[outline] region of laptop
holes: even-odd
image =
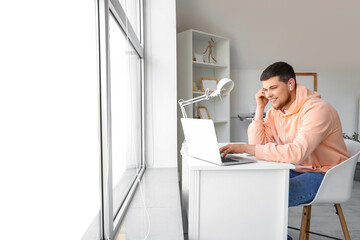
[[[182,118],[181,121],[187,145],[188,151],[189,156],[219,165],[223,166],[241,164],[257,162],[255,160],[242,157],[238,156],[228,155],[224,158],[222,158],[219,149],[216,135],[213,121],[209,119],[200,119]]]

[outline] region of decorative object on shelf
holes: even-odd
[[[213,51],[214,43],[215,43],[213,39],[211,37],[211,42],[209,39],[208,44],[208,45],[206,49],[203,54],[205,54],[208,50],[208,63],[212,63],[210,61],[210,56],[213,59],[216,64],[216,60],[213,55]]]
[[[193,60],[196,62],[206,63],[205,62],[205,60],[203,54],[199,53],[196,53],[195,51]]]
[[[210,93],[216,90],[217,88],[218,80],[215,78],[201,78],[200,80],[201,86],[202,93],[203,92],[205,92],[208,88]]]
[[[354,132],[354,133],[351,137],[349,136],[345,133],[343,133],[343,138],[345,139],[349,139],[355,141],[360,142],[360,137],[359,133]]]
[[[317,91],[317,73],[311,72],[297,72],[296,74],[295,72],[296,78],[296,82],[314,91]]]
[[[201,119],[210,119],[210,116],[206,107],[204,106],[198,106],[198,113]]]
[[[254,114],[250,114],[252,113],[248,114],[238,114],[238,119],[239,117],[240,121],[247,121],[251,122],[254,116]]]
[[[188,118],[187,117],[184,107],[187,105],[195,103],[201,101],[205,100],[209,100],[211,98],[225,96],[229,94],[232,90],[234,87],[234,83],[231,79],[227,78],[222,78],[224,79],[221,79],[218,85],[216,90],[210,94],[209,90],[206,90],[204,94],[198,97],[184,101],[185,100],[181,99],[178,102],[179,104],[184,118]]]
[[[251,122],[255,115],[255,113],[248,113],[246,114],[238,114],[238,119],[239,117],[240,121],[246,121]],[[263,118],[265,118],[266,114],[264,111]]]
[[[193,92],[201,92],[198,88],[196,82],[193,82]]]

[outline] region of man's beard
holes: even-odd
[[[281,103],[279,102],[278,106],[273,105],[273,108],[276,110],[280,110],[285,106],[291,101],[291,96],[289,92],[288,95],[286,99],[285,99],[283,103]]]

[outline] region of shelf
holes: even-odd
[[[204,92],[193,92],[193,95],[204,95],[206,93]]]
[[[210,119],[212,120],[214,124],[225,124],[229,122],[226,120],[216,120]],[[195,117],[195,118],[200,119],[199,117]]]
[[[230,43],[229,39],[216,35],[189,29],[189,30],[177,34],[178,50],[182,54],[178,54],[178,68],[182,70],[178,72],[178,99],[189,99],[190,97],[202,99],[205,93],[201,91],[201,78],[214,78],[220,81],[222,78],[229,78],[230,74]],[[219,142],[230,142],[230,97],[227,96],[222,98],[211,98],[206,101],[199,101],[198,106],[205,106],[208,110],[209,114],[214,120],[217,138]],[[207,61],[208,59],[209,49],[207,54],[201,54],[208,48],[210,39],[213,39],[215,43],[212,50],[217,62],[203,62],[203,57]],[[189,112],[188,117],[197,116],[196,105],[188,106]],[[203,56],[196,59],[199,61],[193,61],[196,53]],[[193,91],[194,82],[196,83],[198,91],[196,92]],[[183,139],[182,132],[179,136],[178,140],[180,143]]]
[[[228,67],[224,65],[214,64],[204,63],[193,61],[193,66],[196,67],[200,68],[213,69],[227,68]]]
[[[228,121],[224,120],[223,121],[219,120],[218,121],[214,120],[213,119],[214,124],[228,123]]]
[[[193,38],[197,40],[204,41],[208,41],[209,39],[210,38],[214,38],[212,39],[216,42],[229,40],[227,38],[220,36],[203,32],[196,30],[192,30],[193,34]]]

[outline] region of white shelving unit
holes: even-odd
[[[229,39],[219,36],[190,29],[180,33],[177,36],[178,72],[178,99],[182,99],[186,100],[205,94],[202,92],[193,92],[193,82],[196,82],[198,89],[201,89],[200,78],[215,78],[219,80],[226,77],[230,78],[230,44]],[[197,106],[205,106],[208,110],[210,117],[214,122],[218,140],[220,142],[230,142],[230,95],[221,98],[217,98],[206,101],[199,102]],[[212,38],[214,41],[213,54],[216,60],[216,64],[212,61],[208,63],[207,53],[203,55],[207,62],[202,62],[194,61],[194,53],[202,54],[208,46],[208,41]],[[188,118],[189,117],[195,117],[195,105],[189,105],[185,107]],[[181,125],[179,121],[178,124],[179,142],[181,142],[183,138]],[[182,116],[181,111],[178,111],[180,117]]]

